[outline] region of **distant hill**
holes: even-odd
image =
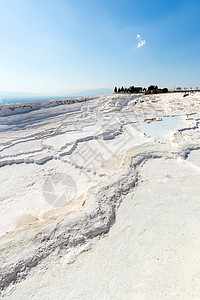
[[[49,97],[47,98],[62,97],[82,97],[110,94],[114,91],[112,89],[104,88],[98,88],[100,89],[83,90],[63,92],[46,94],[39,93],[19,92],[14,92],[0,91],[0,98],[5,98],[9,99],[14,98],[37,98],[37,97],[41,98]]]
[[[10,105],[28,103],[32,103],[51,100],[58,99],[72,98],[79,97],[84,97],[101,95],[110,94],[113,92],[112,89],[102,88],[98,88],[100,89],[94,89],[88,90],[64,92],[60,93],[44,94],[37,93],[19,92],[14,92],[0,91],[0,106],[6,105]]]
[[[44,94],[38,93],[22,92],[24,91],[20,92],[12,92],[4,91],[0,91],[0,97],[3,98],[19,98],[21,97],[23,98],[28,97],[28,98],[32,97],[30,98],[35,97],[42,97],[46,95]]]

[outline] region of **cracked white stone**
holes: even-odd
[[[0,109],[0,184],[1,188],[0,205],[1,216],[0,223],[0,270],[2,294],[11,299],[38,299],[46,299],[48,292],[54,300],[59,289],[58,299],[65,299],[68,292],[70,299],[122,299],[124,294],[126,299],[167,299],[166,294],[177,299],[187,299],[198,293],[199,280],[193,262],[197,264],[198,252],[194,251],[193,261],[189,257],[193,248],[197,249],[200,238],[196,229],[199,225],[198,209],[199,151],[199,121],[200,93],[184,98],[182,93],[146,96],[138,95],[112,95],[73,100],[74,104],[68,101],[55,101],[32,105],[5,107]],[[65,174],[71,176],[76,183],[77,189],[76,195],[67,205],[54,207],[45,198],[42,190],[46,180],[54,178],[55,174]],[[143,130],[144,119],[152,120],[159,123],[157,130],[163,126],[165,117],[179,116],[182,120],[165,135],[151,132],[147,135]],[[185,234],[184,243],[191,244],[191,248],[178,243],[173,238],[174,233],[183,242],[180,237]],[[102,265],[107,261],[103,269],[94,264],[98,257]],[[194,277],[193,294],[189,283]],[[97,277],[92,278],[92,267]],[[168,289],[176,279],[177,284]],[[118,251],[116,245],[124,245]],[[171,264],[175,269],[171,276]],[[89,285],[81,277],[88,278]],[[77,282],[73,283],[71,278],[77,278]],[[168,248],[173,249],[168,256]],[[80,289],[74,290],[77,283]],[[93,263],[87,268],[88,261]],[[157,240],[153,238],[157,231]],[[184,278],[184,267],[187,274]],[[102,283],[97,290],[98,282]],[[128,268],[126,274],[124,266]],[[192,224],[192,215],[195,220]]]

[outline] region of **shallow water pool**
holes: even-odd
[[[146,134],[150,136],[161,137],[165,137],[173,131],[177,129],[180,122],[183,120],[181,116],[177,116],[173,117],[164,117],[162,121],[155,121],[148,124],[143,124],[141,127],[142,131],[146,133]]]

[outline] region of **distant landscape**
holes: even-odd
[[[100,95],[104,95],[113,93],[112,89],[104,88],[100,88],[98,89],[82,90],[66,92],[47,94],[37,93],[17,92],[0,92],[0,106],[6,105],[10,105],[28,103],[32,103],[46,101],[51,100],[81,97],[95,96]]]
[[[147,88],[138,86],[140,87],[131,86],[127,88],[122,86],[121,88],[119,87],[114,87],[114,93],[124,93],[135,94],[139,93],[150,94],[155,94],[173,92],[181,92],[198,91],[199,89],[197,86],[194,90],[191,86],[190,88],[184,87],[185,88],[178,87],[171,90],[165,87],[166,88],[159,88],[158,85],[151,85]]]
[[[106,95],[114,93],[117,94],[125,94],[123,93],[134,94],[142,93],[145,94],[153,94],[179,92],[184,92],[186,93],[192,91],[198,91],[199,89],[197,86],[194,90],[192,87],[188,88],[184,87],[184,88],[179,87],[172,89],[166,88],[168,87],[162,88],[158,87],[158,85],[150,85],[149,87],[131,86],[127,87],[121,86],[123,87],[114,87],[114,90],[107,88],[102,88],[86,90],[81,90],[64,92],[47,94],[40,93],[20,92],[9,92],[5,91],[0,92],[0,106],[9,105],[21,104],[30,103],[34,103],[52,100],[65,99],[83,97],[95,96],[102,95]]]

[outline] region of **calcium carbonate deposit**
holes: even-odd
[[[10,106],[0,108],[0,235],[0,297],[7,299],[132,299],[136,300],[181,299],[200,299],[200,131],[199,125],[200,115],[200,93],[196,92],[186,97],[181,93],[173,93],[158,95],[111,95]]]

